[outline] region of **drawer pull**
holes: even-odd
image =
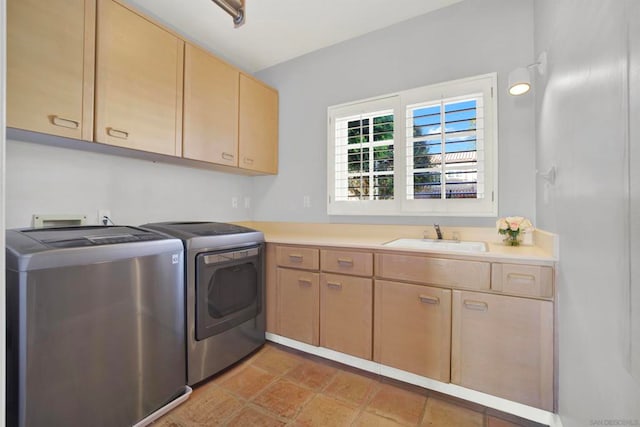
[[[484,302],[476,301],[464,300],[464,305],[467,309],[479,311],[487,311],[488,309],[488,304]]]
[[[249,164],[253,164],[254,162],[255,161],[251,158],[246,157],[243,159],[244,163]]]
[[[116,129],[109,127],[106,130],[108,135],[113,137],[116,138],[123,139],[127,139],[129,135],[129,133],[125,131]]]
[[[303,261],[303,255],[299,254],[289,254],[289,258],[291,262],[296,262],[298,263]]]
[[[55,115],[51,115],[53,116],[50,116],[52,124],[56,126],[68,128],[73,129],[78,129],[80,124],[78,121],[67,119]]]
[[[440,302],[439,298],[425,295],[419,295],[419,299],[422,303],[438,305]]]
[[[223,159],[228,160],[233,160],[235,156],[234,155],[229,153],[223,152],[221,156],[222,156]]]
[[[349,258],[338,258],[337,261],[339,265],[348,266],[353,266],[354,264],[354,263],[353,259]]]
[[[312,285],[312,281],[309,279],[303,278],[299,278],[298,280],[299,284],[306,286],[308,286]]]
[[[534,275],[528,274],[512,273],[508,273],[507,276],[507,280],[524,281],[529,281],[534,282],[536,281],[536,277]]]
[[[340,289],[342,288],[342,284],[338,282],[327,282],[327,286],[330,288],[336,289]]]

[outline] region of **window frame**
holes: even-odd
[[[498,209],[498,149],[497,84],[497,72],[419,87],[386,95],[328,107],[327,161],[327,190],[328,194],[327,213],[331,215],[367,215],[496,217]],[[409,146],[410,140],[407,136],[408,122],[413,119],[408,116],[408,107],[428,104],[459,97],[468,97],[473,94],[482,94],[483,109],[482,130],[483,150],[478,152],[478,172],[482,169],[484,193],[484,198],[408,199],[409,166]],[[362,115],[386,109],[394,110],[394,154],[393,158],[394,198],[390,200],[336,200],[336,121],[349,116]]]

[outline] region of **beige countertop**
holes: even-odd
[[[455,231],[461,240],[486,242],[488,252],[467,252],[386,247],[384,243],[400,238],[423,238],[426,231],[428,237],[435,237],[433,226],[382,225],[281,222],[238,222],[241,224],[264,232],[266,242],[271,243],[338,247],[433,254],[440,256],[492,261],[521,262],[530,262],[550,264],[558,261],[558,240],[556,235],[540,230],[535,230],[527,240],[529,244],[513,247],[502,244],[502,237],[494,228],[466,227],[441,227],[445,239],[450,239]]]

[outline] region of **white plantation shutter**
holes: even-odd
[[[484,163],[484,105],[482,93],[407,106],[406,113],[407,157],[407,199],[436,199],[485,198]]]
[[[393,168],[394,144],[394,117],[393,110],[383,110],[353,116],[336,118],[335,134],[336,150],[336,155],[335,159],[336,167],[335,193],[336,201],[357,200],[374,200],[393,199],[394,190],[393,185],[394,172]]]
[[[495,91],[497,76],[493,73],[404,91],[386,97],[329,107],[328,152],[328,213],[342,215],[440,215],[495,216],[497,212],[497,103]]]

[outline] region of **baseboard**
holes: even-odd
[[[279,344],[363,370],[401,381],[469,401],[526,419],[553,427],[562,427],[562,423],[558,414],[553,413],[519,403],[448,383],[441,382],[377,363],[321,347],[314,346],[271,333],[266,333],[266,339]]]

